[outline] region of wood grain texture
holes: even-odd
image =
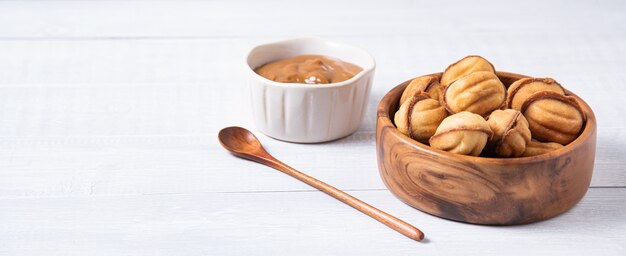
[[[378,111],[377,134],[377,154],[380,173],[386,185],[399,199],[418,209],[437,216],[459,221],[480,224],[505,225],[522,224],[545,220],[570,209],[584,196],[590,183],[594,165],[596,141],[596,123],[594,113],[583,100],[575,96],[587,118],[586,126],[577,139],[560,150],[537,156],[522,158],[492,158],[463,156],[434,149],[411,139],[399,132],[390,119],[398,108],[398,102],[409,80],[391,90],[380,102]],[[498,71],[498,75],[506,86],[523,76]]]

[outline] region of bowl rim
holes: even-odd
[[[342,43],[331,41],[320,37],[312,36],[307,36],[305,37],[300,37],[266,43],[258,45],[249,50],[245,58],[245,67],[248,73],[257,80],[263,83],[277,87],[310,89],[325,88],[331,88],[340,87],[355,83],[358,80],[372,72],[376,67],[376,62],[372,55],[364,49],[354,46]],[[266,47],[280,47],[281,45],[298,44],[304,43],[305,42],[313,42],[317,44],[324,44],[329,46],[342,48],[358,52],[364,56],[370,63],[366,66],[359,65],[364,69],[351,78],[347,80],[335,83],[323,84],[286,83],[273,81],[262,76],[255,72],[253,67],[250,64],[252,54],[261,48]],[[326,55],[335,58],[334,56]]]
[[[377,110],[377,122],[382,123],[377,130],[385,128],[392,128],[387,130],[394,136],[398,137],[408,144],[419,150],[444,158],[459,158],[466,161],[479,161],[485,163],[500,165],[506,165],[524,163],[540,162],[556,158],[562,156],[571,152],[583,141],[591,139],[597,129],[595,116],[589,105],[581,98],[569,90],[565,89],[566,95],[574,97],[578,102],[586,118],[584,129],[576,139],[562,148],[540,155],[524,157],[504,158],[486,157],[462,155],[440,150],[421,143],[412,139],[400,132],[391,120],[389,111],[393,102],[391,97],[396,94],[400,97],[402,92],[412,79],[410,79],[392,88],[392,89],[383,96],[379,103]],[[499,71],[495,71],[498,77],[512,78],[516,80],[523,78],[528,78],[529,76],[514,73]],[[441,72],[430,74],[431,75],[441,75]],[[383,103],[389,102],[389,105]],[[382,135],[377,134],[377,137]]]

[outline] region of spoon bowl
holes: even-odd
[[[218,136],[220,142],[223,147],[229,151],[236,154],[251,154],[263,149],[263,148],[260,142],[253,133],[244,128],[234,126],[225,128],[219,131]]]

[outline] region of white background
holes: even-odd
[[[270,0],[257,1],[0,1],[0,255],[475,255],[626,255],[626,36],[626,4],[622,1],[518,1],[523,3],[496,1],[341,1],[321,0],[300,2]],[[480,54],[492,61],[497,69],[540,77],[550,76],[586,100],[594,110],[598,120],[598,143],[592,186],[583,200],[569,212],[538,224],[507,227],[478,226],[443,220],[418,211],[398,201],[380,181],[375,158],[375,107],[381,97],[395,85],[415,76],[441,71],[449,64],[468,54]],[[238,125],[253,129],[243,58],[248,50],[256,44],[305,35],[316,35],[366,48],[377,60],[377,68],[367,115],[360,129],[348,138],[324,144],[304,145],[279,142],[255,132],[272,154],[292,166],[348,192],[421,228],[429,239],[424,243],[414,242],[349,207],[277,171],[233,157],[220,147],[215,136],[223,126]]]

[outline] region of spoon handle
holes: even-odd
[[[332,186],[297,170],[289,166],[266,153],[260,160],[264,164],[291,176],[323,192],[350,206],[375,219],[402,234],[416,241],[421,241],[425,234],[417,228],[397,218],[368,204]]]

